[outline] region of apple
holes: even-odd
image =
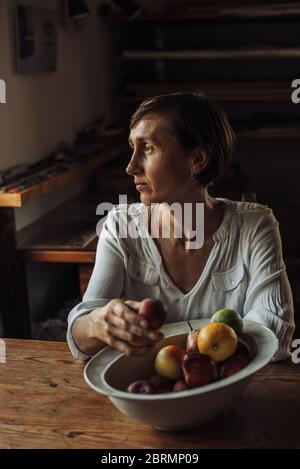
[[[213,370],[213,381],[216,381],[220,379],[220,363],[217,362],[213,360],[211,360],[210,359]]]
[[[249,360],[245,357],[241,355],[234,355],[227,360],[223,363],[220,372],[220,378],[222,379],[230,376],[236,373],[245,367],[249,362]]]
[[[130,384],[127,388],[127,392],[133,393],[137,393],[152,394],[156,392],[154,387],[149,381],[145,380],[138,380],[140,381],[135,381]]]
[[[148,322],[151,329],[156,330],[160,328],[166,320],[167,314],[161,301],[155,299],[145,298],[141,303],[138,313],[140,315]]]
[[[171,392],[173,388],[173,382],[167,378],[158,374],[155,374],[150,377],[149,382],[155,388],[156,392],[160,393],[163,392]]]
[[[188,387],[184,379],[182,379],[177,381],[176,381],[173,387],[173,391],[176,392],[183,391],[188,389]]]
[[[237,336],[240,336],[243,330],[243,321],[240,315],[235,311],[227,308],[223,308],[215,312],[211,318],[210,322],[219,322],[227,324],[229,326],[236,332]]]
[[[251,357],[251,354],[249,346],[239,340],[238,343],[237,348],[235,353],[236,355],[240,355],[245,357],[248,359],[252,358]]]
[[[197,338],[200,331],[200,329],[194,329],[190,331],[187,337],[187,341],[186,346],[187,352],[196,352],[198,351],[197,342]]]
[[[156,372],[160,375],[165,377],[173,381],[177,381],[183,377],[182,362],[183,358],[186,353],[184,349],[175,345],[168,345],[159,350],[156,356],[155,361],[154,367]]]
[[[193,352],[195,353],[187,353],[184,357],[182,363],[184,378],[188,388],[192,388],[208,384],[214,381],[214,369],[210,359],[206,356],[202,354]]]

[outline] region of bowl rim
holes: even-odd
[[[223,388],[249,377],[267,365],[278,349],[278,340],[274,333],[267,327],[256,322],[244,320],[244,326],[243,333],[250,335],[256,342],[257,349],[255,357],[243,369],[231,376],[208,384],[203,386],[175,392],[146,394],[130,393],[126,391],[119,390],[109,385],[105,379],[105,375],[110,367],[125,354],[107,346],[90,359],[84,369],[84,378],[88,385],[97,392],[112,397],[122,398],[127,400],[156,401],[191,397],[195,395],[203,394]],[[89,376],[89,368],[102,356],[109,354],[112,354],[113,358],[109,363],[104,366],[100,376],[101,387],[93,383]],[[162,332],[166,332],[165,338],[184,334],[190,331],[187,321],[167,324],[162,327]],[[193,328],[202,327],[209,322],[209,319],[202,319],[198,320],[189,320]],[[168,329],[178,328],[183,328],[173,333],[168,334]],[[266,340],[269,346],[266,351],[262,346]],[[185,325],[187,330],[183,330]]]

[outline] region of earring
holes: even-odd
[[[193,181],[197,181],[198,178],[200,173],[195,173],[191,171],[190,174],[190,179]]]

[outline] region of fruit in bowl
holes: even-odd
[[[231,357],[222,364],[220,371],[220,377],[221,379],[226,378],[238,372],[244,368],[249,362],[249,359],[241,355],[234,355]]]
[[[162,348],[157,354],[155,360],[154,366],[157,373],[162,376],[170,379],[176,381],[182,378],[183,374],[182,365],[182,361],[186,351],[180,347],[176,345],[168,345]]]
[[[199,329],[192,329],[189,333],[187,337],[186,348],[187,352],[194,352],[198,351],[197,343],[197,339],[200,331]]]
[[[142,380],[138,381],[135,381],[130,384],[127,389],[128,392],[136,393],[140,393],[151,394],[155,393],[155,389],[151,382],[146,380]]]
[[[184,379],[182,379],[177,381],[176,381],[173,387],[173,392],[177,392],[184,391],[188,389],[188,387]]]
[[[214,369],[210,359],[206,356],[196,352],[185,354],[182,361],[182,367],[184,375],[184,379],[186,384],[188,388],[191,388],[205,385],[211,383],[214,379]]]
[[[169,392],[173,389],[173,384],[172,380],[158,374],[155,374],[150,377],[149,382],[153,385],[156,392]]]
[[[227,324],[228,325],[236,332],[237,336],[240,336],[243,330],[243,321],[241,317],[238,313],[231,309],[227,309],[225,308],[219,310],[215,312],[211,318],[210,322],[215,323],[213,322],[218,322]]]
[[[90,359],[84,370],[84,377],[88,385],[95,391],[108,397],[117,409],[128,417],[159,429],[168,430],[181,430],[202,424],[215,418],[225,410],[233,406],[242,396],[255,373],[266,365],[272,358],[278,347],[278,341],[274,333],[262,325],[249,321],[243,321],[243,332],[239,338],[243,350],[250,353],[249,362],[241,370],[226,378],[215,380],[208,384],[196,387],[188,388],[183,378],[176,381],[171,380],[173,392],[137,393],[127,392],[127,388],[130,383],[141,380],[149,381],[153,375],[155,358],[160,349],[168,345],[174,345],[184,348],[189,330],[188,323],[185,321],[162,326],[162,332],[165,337],[156,346],[156,351],[143,357],[127,356],[108,346]],[[207,324],[209,320],[203,319],[191,321],[194,328],[201,329]],[[211,362],[219,371],[225,362]],[[97,407],[95,407],[95,419],[97,419]]]
[[[240,339],[238,342],[237,348],[235,354],[243,356],[249,360],[250,360],[251,356],[251,352],[250,348],[247,343],[243,342]]]
[[[168,344],[162,347],[158,350],[154,359],[154,367],[156,374],[144,381],[139,380],[129,384],[126,391],[139,393],[148,392],[148,393],[177,392],[207,385],[215,381],[226,378],[238,372],[249,363],[250,356],[245,353],[248,349],[243,343],[239,341],[235,332],[231,327],[224,323],[208,323],[201,329],[194,329],[188,333],[186,343],[186,349],[183,348],[176,344]],[[238,354],[235,353],[239,350]]]
[[[221,362],[227,359],[235,353],[238,343],[238,338],[235,332],[231,327],[224,323],[213,322],[208,324],[203,328],[201,330],[198,335],[197,340],[198,351],[203,354],[209,356],[213,360],[217,362]]]

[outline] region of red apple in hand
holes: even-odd
[[[154,387],[149,381],[145,380],[139,380],[141,381],[136,381],[131,383],[127,388],[127,392],[134,393],[139,393],[152,394],[156,392],[155,388]]]
[[[236,373],[245,367],[249,362],[249,360],[245,357],[241,355],[234,355],[224,362],[222,365],[220,373],[220,378],[222,379],[230,376]]]
[[[182,367],[185,381],[188,387],[188,388],[192,388],[205,385],[211,383],[214,379],[214,371],[213,366],[209,358],[203,354],[197,353],[189,353],[184,356],[182,363]]]
[[[154,330],[158,329],[162,326],[166,319],[167,315],[163,305],[161,301],[148,298],[145,298],[141,303],[138,313],[140,315],[149,323],[149,327]]]

